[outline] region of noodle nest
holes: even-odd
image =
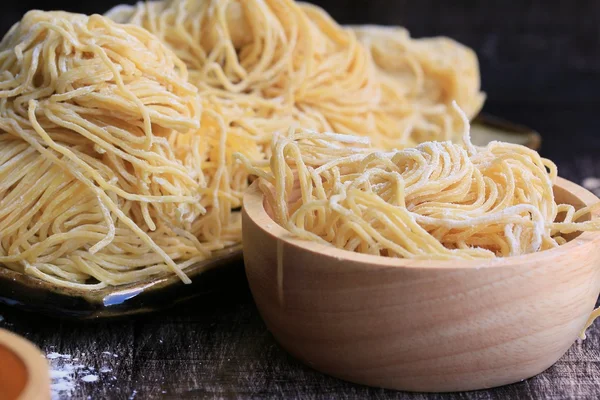
[[[470,140],[468,119],[457,106],[457,115],[462,114],[465,130],[462,143],[426,142],[414,148],[385,152],[371,148],[368,141],[352,136],[293,129],[287,135],[274,138],[271,145],[273,155],[268,162],[253,163],[242,155],[238,155],[252,173],[260,177],[258,184],[265,196],[266,206],[276,222],[299,238],[351,251],[381,256],[417,259],[467,259],[515,256],[553,248],[565,243],[562,234],[600,229],[600,220],[576,222],[583,216],[591,212],[590,206],[576,211],[571,204],[556,204],[552,190],[557,174],[556,166],[533,150],[520,145],[492,141],[486,147],[474,147]]]
[[[166,270],[174,271],[187,282],[183,267],[210,255],[210,248],[191,233],[194,222],[208,211],[201,204],[202,177],[192,171],[174,144],[198,130],[201,112],[197,89],[188,83],[186,66],[153,35],[138,27],[119,25],[100,15],[88,16],[58,12],[31,11],[11,29],[0,45],[0,261],[10,268],[65,286],[95,288],[132,282]]]

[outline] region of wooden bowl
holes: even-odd
[[[262,194],[254,183],[244,196],[243,233],[244,258],[249,284],[261,315],[276,339],[284,349],[313,368],[342,379],[367,385],[411,391],[441,392],[482,389],[512,383],[534,376],[554,364],[576,340],[592,311],[600,290],[600,233],[583,233],[559,248],[528,255],[491,260],[461,261],[409,260],[359,254],[297,239],[273,221],[265,211]],[[598,198],[578,185],[559,178],[554,190],[557,202],[573,204],[577,208],[597,202]]]
[[[40,352],[33,344],[22,338],[5,330],[0,329],[0,399],[5,400],[43,400],[50,399],[50,384],[48,366],[46,360]]]

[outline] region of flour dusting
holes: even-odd
[[[86,365],[84,358],[86,353],[76,354],[62,354],[55,351],[48,351],[45,356],[48,361],[50,367],[51,391],[51,398],[54,400],[69,398],[73,396],[80,385],[97,384],[102,384],[103,377],[114,370],[105,361],[113,362],[114,357],[106,357],[106,355],[112,356],[113,354],[109,352],[103,352],[104,357],[94,358],[96,366]],[[106,380],[116,380],[115,376],[106,376]],[[95,373],[98,362],[103,363],[98,369],[99,373]]]
[[[62,354],[55,352],[51,352],[46,355],[47,360],[64,359],[68,360],[72,358],[71,357],[70,355]]]
[[[99,377],[98,376],[93,374],[89,374],[81,378],[82,381],[85,382],[94,382],[98,381]]]

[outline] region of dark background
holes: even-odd
[[[562,145],[566,139],[570,141],[571,151],[588,152],[600,149],[600,134],[596,133],[600,120],[597,112],[600,102],[600,1],[590,0],[573,1],[531,0],[527,1],[429,0],[313,0],[332,14],[340,23],[359,24],[369,23],[401,25],[407,27],[414,37],[437,35],[447,35],[473,48],[480,58],[483,88],[488,94],[485,111],[528,125],[542,133],[544,141],[542,153],[558,161],[564,157]],[[116,0],[79,1],[67,0],[5,0],[0,8],[0,32],[4,32],[29,9],[62,9],[75,12],[102,13],[122,1]],[[580,120],[585,113],[586,120]]]
[[[566,355],[547,371],[523,382],[492,390],[433,396],[409,394],[354,385],[330,378],[298,363],[278,347],[262,322],[251,297],[241,264],[234,274],[228,275],[214,292],[160,313],[118,321],[89,324],[59,320],[26,313],[5,305],[0,305],[0,326],[26,337],[46,352],[55,351],[81,357],[81,362],[98,370],[104,366],[110,367],[111,373],[101,375],[98,383],[79,383],[72,393],[74,398],[108,399],[161,398],[238,398],[242,399],[285,398],[322,399],[341,398],[480,400],[507,399],[600,399],[600,322],[588,332],[588,340],[575,343]],[[600,176],[600,115],[600,1],[529,1],[353,0],[341,1],[318,1],[341,23],[361,24],[368,23],[403,25],[415,36],[447,35],[473,48],[480,58],[483,88],[489,95],[484,111],[530,126],[543,134],[542,154],[558,163],[560,175],[579,183],[587,176]],[[0,0],[0,32],[4,32],[30,8],[61,9],[78,12],[101,13],[116,5],[119,0],[69,1]]]

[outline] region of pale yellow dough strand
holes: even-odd
[[[0,44],[0,244],[0,264],[62,286],[91,290],[106,286],[136,282],[165,271],[174,272],[185,282],[190,282],[184,271],[190,264],[210,257],[211,251],[227,245],[227,234],[207,238],[210,232],[219,230],[217,222],[206,222],[215,212],[214,199],[204,200],[214,193],[202,172],[208,157],[200,151],[181,152],[173,143],[181,143],[197,134],[203,114],[197,88],[189,83],[186,66],[154,36],[139,27],[119,25],[100,15],[87,16],[62,12],[30,11],[13,27]],[[208,232],[205,238],[200,233],[201,228]],[[213,161],[218,169],[219,159]]]
[[[318,132],[302,129],[290,129],[289,133],[272,139],[272,155],[268,163],[251,161],[241,154],[237,155],[249,171],[259,177],[259,186],[266,195],[266,205],[276,222],[300,238],[351,251],[381,256],[418,259],[466,259],[516,256],[553,248],[565,242],[559,234],[600,229],[600,220],[577,222],[578,218],[591,210],[585,209],[576,211],[570,204],[556,204],[552,190],[557,168],[549,160],[541,158],[537,152],[523,146],[494,141],[483,148],[471,145],[467,118],[457,106],[457,115],[462,116],[464,131],[462,142],[425,142],[413,148],[383,152],[373,148],[352,136]],[[556,223],[559,212],[565,217]]]
[[[237,211],[228,213],[227,208],[238,208],[249,177],[247,171],[234,161],[232,155],[238,151],[253,161],[268,159],[271,151],[269,143],[275,133],[284,132],[293,125],[318,131],[336,131],[348,134],[368,135],[375,146],[386,149],[402,148],[430,140],[458,139],[463,125],[449,106],[455,99],[472,119],[479,111],[485,98],[480,89],[478,62],[473,51],[447,38],[413,39],[401,28],[341,27],[323,9],[290,0],[164,0],[117,6],[105,15],[116,21],[143,27],[158,37],[185,63],[189,72],[189,81],[199,89],[203,109],[215,111],[209,117],[203,116],[199,135],[205,139],[199,145],[209,161],[201,166],[207,182],[218,188],[220,214],[213,219],[240,239]],[[188,152],[190,139],[175,143],[176,152]],[[205,196],[203,205],[210,206],[207,200],[215,196]],[[219,168],[213,161],[218,154],[220,161]]]
[[[320,8],[287,0],[171,0],[116,7],[104,17],[55,12],[30,11],[4,38],[0,47],[0,142],[0,177],[6,178],[0,192],[0,263],[60,285],[91,289],[134,282],[165,271],[172,271],[188,282],[184,269],[192,263],[210,258],[213,251],[241,242],[240,200],[249,183],[249,173],[232,155],[241,153],[254,163],[271,157],[270,143],[275,133],[284,132],[291,126],[369,136],[378,148],[389,149],[402,148],[433,139],[460,139],[460,118],[450,111],[450,102],[455,98],[472,119],[483,103],[476,57],[472,51],[447,38],[412,39],[401,28],[341,27]]]

